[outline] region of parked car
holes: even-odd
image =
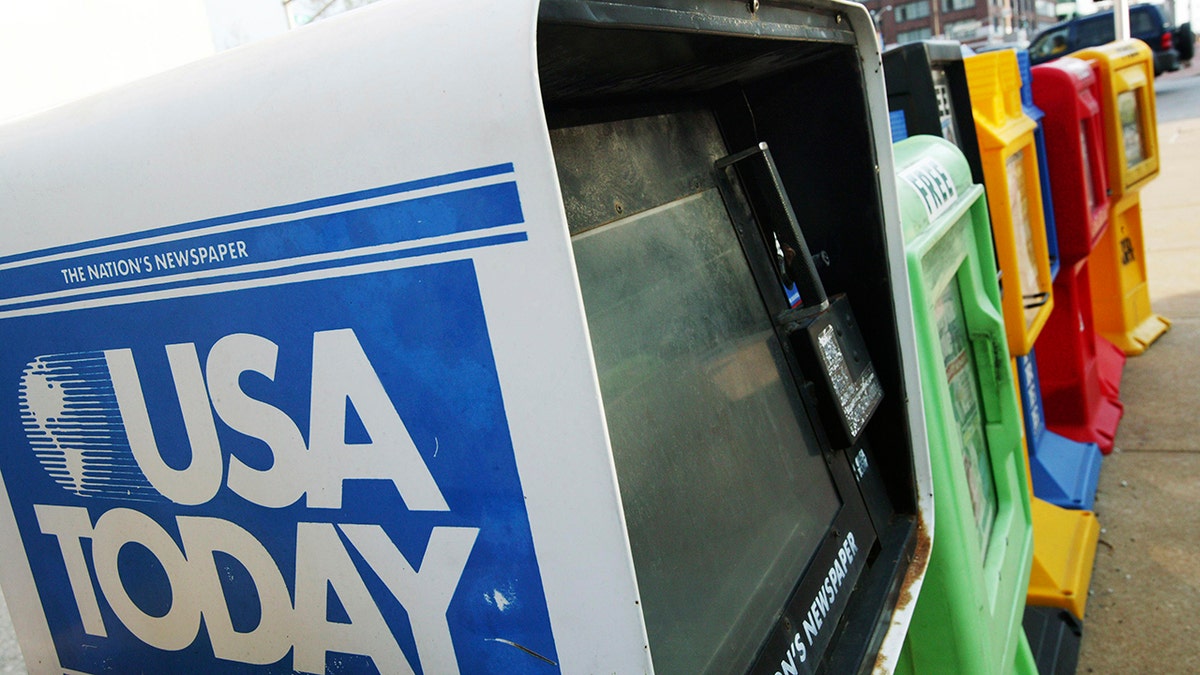
[[[1047,28],[1036,36],[1028,49],[1032,65],[1043,63],[1085,48],[1107,43],[1115,39],[1114,15],[1111,10],[1076,18]],[[1154,55],[1154,70],[1156,76],[1168,71],[1178,70],[1180,66],[1180,53],[1175,46],[1175,35],[1171,25],[1158,6],[1150,4],[1138,4],[1130,7],[1130,29],[1132,37],[1139,39],[1149,45]]]

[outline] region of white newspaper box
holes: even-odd
[[[0,580],[30,672],[736,673],[891,671],[926,563],[932,499],[894,185],[880,64],[868,13],[851,2],[469,2],[385,2],[0,128]]]

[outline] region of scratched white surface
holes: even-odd
[[[16,640],[10,615],[2,594],[0,594],[0,675],[25,675],[27,671]]]

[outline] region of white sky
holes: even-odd
[[[165,70],[214,53],[214,34],[218,41],[227,41],[230,33],[240,36],[239,42],[287,29],[280,0],[67,0],[0,0],[0,63],[6,64],[0,71],[0,122],[35,112]],[[241,14],[252,15],[252,19],[241,19]]]

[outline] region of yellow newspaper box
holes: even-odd
[[[1009,346],[1012,356],[1028,355],[1052,309],[1052,281],[1042,201],[1035,135],[1037,124],[1023,112],[1020,94],[1021,82],[1016,54],[1011,49],[980,54],[964,59],[983,169],[1000,277],[1001,293]]]
[[[1170,321],[1152,311],[1149,297],[1140,200],[1140,189],[1159,173],[1159,162],[1152,53],[1148,45],[1132,38],[1073,53],[1077,58],[1094,60],[1101,86],[1101,103],[1110,191],[1110,225],[1095,247],[1089,258],[1096,330],[1128,355],[1140,354],[1170,327]]]

